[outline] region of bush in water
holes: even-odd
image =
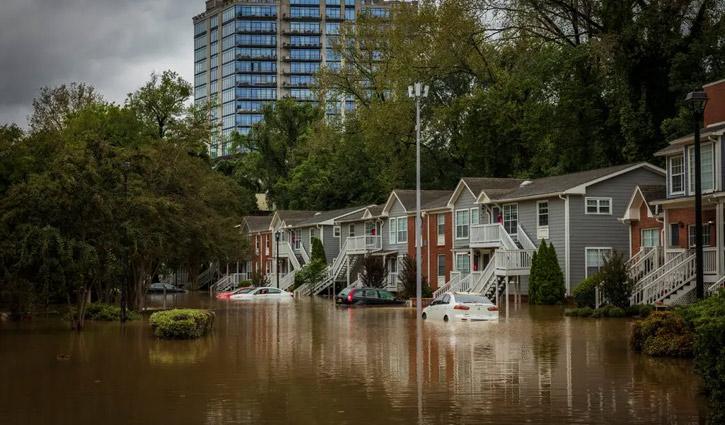
[[[205,335],[211,331],[214,323],[215,315],[212,311],[197,309],[177,309],[172,310],[157,312],[151,315],[150,320],[151,327],[155,336],[164,339],[191,339],[200,337]]]
[[[650,356],[663,357],[691,357],[693,353],[693,344],[694,340],[692,332],[688,328],[682,316],[673,312],[653,312],[646,319],[635,322],[632,327],[630,343],[634,349]]]
[[[578,308],[586,307],[595,308],[595,288],[602,280],[601,275],[597,273],[583,280],[573,289],[572,293]]]

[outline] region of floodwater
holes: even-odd
[[[595,424],[672,424],[703,423],[708,412],[691,361],[644,358],[628,349],[629,320],[621,319],[594,320],[563,317],[562,307],[514,308],[498,322],[450,324],[425,322],[418,328],[414,310],[403,308],[335,308],[329,299],[300,299],[286,303],[257,304],[212,299],[208,294],[169,295],[169,305],[212,308],[217,312],[216,326],[211,336],[193,341],[155,341],[145,320],[122,326],[116,323],[89,323],[82,336],[68,331],[57,318],[40,318],[21,323],[0,323],[0,424],[107,424],[454,424],[557,424],[572,423]],[[70,354],[69,360],[57,360],[57,354]]]

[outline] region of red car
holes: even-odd
[[[231,292],[226,292],[220,293],[216,295],[216,298],[221,299],[228,299],[233,295],[238,294],[247,293],[256,288],[251,286],[249,287],[242,287],[235,290]]]

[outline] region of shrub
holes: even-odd
[[[630,339],[631,346],[636,350],[650,356],[687,357],[693,356],[693,335],[687,327],[682,316],[672,312],[654,312],[645,319],[635,322],[632,327],[632,333]]]
[[[597,310],[593,310],[591,317],[594,318],[600,318],[605,317],[605,310],[601,309],[595,309]]]
[[[578,307],[583,307],[588,306],[594,309],[595,305],[595,291],[596,287],[601,281],[601,275],[597,273],[581,281],[572,291],[573,296]]]
[[[542,240],[541,244],[537,253],[532,257],[532,267],[529,278],[530,287],[529,294],[529,304],[542,304],[549,305],[562,303],[565,296],[564,275],[559,265],[555,249],[553,244],[547,246],[546,241]]]
[[[237,286],[240,287],[245,287],[252,286],[252,281],[250,280],[243,280],[239,282]]]
[[[380,288],[384,287],[387,275],[387,271],[382,257],[369,255],[367,255],[363,258],[362,267],[362,271],[360,279],[364,286],[369,287]]]
[[[255,287],[268,286],[270,281],[269,280],[268,276],[264,275],[260,272],[258,271],[254,271],[251,275],[251,284]]]
[[[694,348],[694,361],[697,372],[702,376],[704,386],[712,411],[711,423],[725,423],[725,290],[721,290],[718,294],[694,304],[680,311],[688,327],[695,331]]]
[[[587,306],[586,307],[578,308],[566,311],[565,314],[566,315],[574,317],[591,317],[593,313],[593,309]]]
[[[151,315],[150,322],[154,334],[157,338],[168,339],[190,339],[200,337],[210,332],[213,327],[215,316],[213,312],[208,310],[188,309],[176,309],[165,311],[157,312]]]
[[[87,304],[86,308],[85,319],[93,321],[121,321],[121,310],[120,306],[105,304],[99,302]],[[132,321],[142,319],[139,312],[127,310],[127,320]],[[69,311],[64,318],[67,320],[72,320],[72,317],[76,315],[76,310],[74,309]]]
[[[417,272],[416,267],[416,259],[406,254],[401,261],[401,267],[398,276],[398,281],[403,290],[401,294],[402,297],[407,299],[416,296],[417,288],[416,276]],[[423,274],[422,279],[422,293],[424,298],[431,298],[433,292],[429,285],[425,276]],[[426,296],[427,292],[431,295]]]
[[[0,301],[2,301],[2,305],[6,306],[9,310],[11,320],[19,320],[31,316],[32,312],[34,288],[28,281],[20,279],[8,279],[5,284],[0,293]]]
[[[608,317],[612,317],[615,318],[619,317],[623,317],[626,315],[625,310],[619,307],[612,307],[608,312]]]
[[[634,285],[633,281],[629,276],[624,256],[615,250],[605,256],[604,263],[600,269],[599,273],[601,278],[603,295],[607,302],[617,307],[624,308],[628,306]]]

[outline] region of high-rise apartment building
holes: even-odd
[[[227,156],[233,152],[228,137],[234,130],[246,135],[253,124],[262,119],[262,105],[290,96],[300,102],[318,103],[312,92],[313,76],[320,66],[340,67],[340,58],[330,47],[335,37],[339,37],[340,25],[344,22],[354,21],[362,12],[381,17],[389,16],[391,2],[377,0],[207,0],[205,12],[193,18],[194,28],[194,98],[197,103],[209,102],[212,107],[211,120],[222,123],[220,133],[213,136],[210,152],[212,157]],[[332,99],[326,102],[327,114],[337,114],[355,107],[353,100]]]

